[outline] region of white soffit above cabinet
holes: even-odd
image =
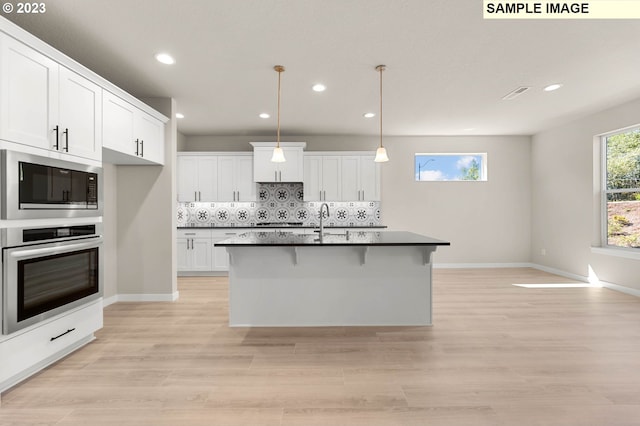
[[[187,135],[263,135],[276,133],[276,77],[272,66],[284,63],[281,128],[283,135],[376,135],[379,130],[377,119],[364,119],[361,114],[378,109],[376,64],[386,63],[384,107],[385,135],[487,134],[531,134],[589,113],[640,97],[640,83],[637,78],[640,59],[637,50],[640,28],[636,20],[482,20],[482,2],[439,0],[331,0],[322,2],[311,0],[189,0],[85,1],[59,0],[46,2],[47,12],[38,16],[11,14],[3,15],[137,97],[174,97],[185,118],[179,121],[178,130]],[[177,61],[171,67],[157,63],[153,54],[167,50]],[[533,88],[512,101],[502,101],[503,96],[521,85]],[[547,94],[542,88],[559,81],[564,88]],[[320,94],[310,89],[319,80],[328,88]],[[272,113],[270,119],[259,119],[260,112]]]

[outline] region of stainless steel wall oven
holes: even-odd
[[[81,217],[93,217],[102,215],[101,189],[102,185],[102,168],[12,151],[2,150],[0,154],[0,188],[2,199],[0,216],[4,220]]]
[[[3,229],[1,235],[2,251],[2,334],[9,334],[99,298],[102,296],[102,246],[101,223],[96,224]]]

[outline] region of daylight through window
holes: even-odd
[[[604,178],[603,199],[603,205],[605,229],[603,231],[608,246],[632,248],[640,248],[640,127],[631,130],[603,137]]]
[[[486,153],[459,153],[453,154],[449,153],[445,154],[441,153],[415,153],[415,181],[487,181],[487,157]]]

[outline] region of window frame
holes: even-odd
[[[415,152],[413,158],[413,178],[414,182],[488,182],[488,152]],[[415,165],[417,156],[451,156],[462,157],[466,156],[481,157],[482,160],[480,170],[480,177],[476,180],[464,180],[460,179],[456,180],[455,179],[439,180],[424,180],[416,179],[418,172]]]
[[[609,224],[608,209],[608,195],[616,193],[636,193],[640,192],[640,187],[635,188],[613,189],[608,189],[607,184],[608,180],[607,147],[607,139],[613,136],[626,133],[640,132],[640,125],[636,125],[600,135],[600,158],[601,156],[600,166],[601,170],[600,175],[600,186],[601,198],[600,202],[601,218],[601,247],[605,249],[617,250],[640,254],[640,247],[626,247],[609,244],[609,235],[608,228]]]

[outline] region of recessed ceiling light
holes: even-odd
[[[322,84],[319,83],[312,86],[312,90],[316,91],[317,92],[322,92],[326,90],[326,86]]]
[[[170,65],[175,63],[175,59],[170,55],[166,53],[159,53],[155,55],[156,60],[164,64]]]
[[[270,118],[270,114],[266,113],[260,113],[259,116],[260,118],[265,119]]]
[[[176,118],[180,119],[184,118],[184,114],[180,113],[176,113]]]
[[[562,84],[553,84],[546,86],[543,90],[548,92],[550,91],[554,91],[562,87]]]
[[[365,113],[362,115],[366,118],[371,118],[375,117],[375,113],[369,112]]]

